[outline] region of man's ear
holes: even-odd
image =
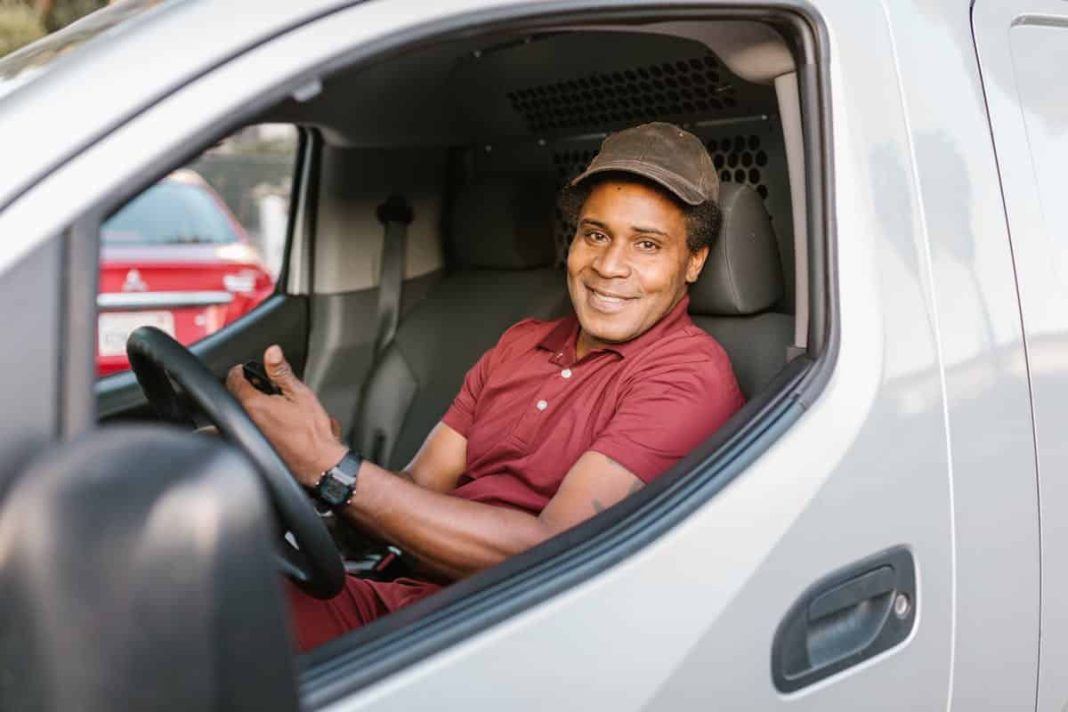
[[[686,282],[690,284],[696,282],[699,277],[708,257],[710,249],[707,245],[698,250],[691,252],[688,257],[686,271]]]

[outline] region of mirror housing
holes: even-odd
[[[187,710],[294,710],[298,708],[293,657],[281,579],[273,564],[273,518],[251,463],[220,440],[156,426],[124,426],[101,429],[58,447],[19,476],[0,506],[0,709],[108,711],[118,709]]]

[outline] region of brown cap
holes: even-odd
[[[586,170],[571,182],[572,187],[595,174],[619,171],[640,175],[662,186],[687,204],[697,205],[707,201],[719,201],[719,180],[711,158],[701,140],[691,133],[669,123],[653,122],[616,132],[608,136]]]

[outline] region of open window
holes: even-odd
[[[587,165],[607,132],[649,121],[670,120],[697,134],[710,150],[724,186],[725,228],[692,305],[691,316],[726,347],[747,398],[760,394],[791,359],[806,352],[810,321],[802,124],[794,55],[782,33],[765,24],[741,21],[676,23],[654,21],[644,25],[555,26],[436,41],[375,63],[343,69],[323,78],[320,94],[277,106],[271,117],[315,126],[321,132],[323,164],[314,242],[313,330],[307,379],[323,395],[359,447],[386,466],[400,467],[407,463],[460,386],[465,371],[513,323],[524,317],[554,317],[569,309],[562,268],[573,231],[555,207],[555,194]],[[416,215],[407,235],[403,320],[389,352],[374,365],[364,334],[374,334],[373,311],[367,308],[382,272],[383,231],[376,219],[376,207],[391,193],[405,197]]]
[[[812,78],[799,80],[806,62],[799,25],[729,17],[679,21],[659,16],[639,22],[550,23],[434,40],[322,76],[314,96],[300,95],[269,110],[270,119],[314,126],[320,137],[321,159],[309,289],[312,324],[306,380],[314,385],[357,447],[387,467],[402,468],[448,406],[468,368],[512,323],[527,316],[550,318],[569,309],[561,264],[573,231],[556,209],[554,194],[587,165],[607,132],[656,119],[678,123],[698,135],[710,150],[724,186],[725,225],[691,317],[726,347],[750,403],[737,418],[654,487],[558,539],[318,650],[309,657],[308,689],[326,697],[359,684],[358,668],[375,660],[374,670],[396,669],[404,655],[380,657],[399,641],[456,639],[464,620],[475,628],[508,615],[500,606],[506,597],[564,590],[580,561],[605,561],[640,546],[665,528],[703,500],[694,491],[714,480],[718,489],[760,452],[753,437],[771,426],[782,428],[801,412],[793,398],[827,347],[826,274],[809,225],[819,224],[811,205],[819,191],[806,184],[818,173],[813,95]],[[415,210],[406,237],[402,316],[392,343],[378,357],[371,352],[375,300],[388,249],[375,210],[390,195],[401,195]],[[351,673],[329,693],[328,660]],[[480,605],[494,613],[477,616]]]

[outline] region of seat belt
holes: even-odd
[[[384,229],[383,244],[380,263],[380,274],[374,350],[374,363],[376,364],[395,336],[399,319],[403,285],[407,230],[414,217],[413,210],[403,196],[394,194],[376,208],[376,215]]]
[[[379,287],[376,317],[376,330],[371,365],[361,386],[358,409],[347,440],[354,444],[359,427],[368,384],[377,369],[386,350],[392,342],[397,330],[401,306],[407,233],[414,216],[413,210],[402,195],[394,194],[376,208],[376,217],[382,223],[384,231],[379,274]],[[364,457],[377,464],[382,465],[382,453],[385,447],[385,434],[376,430],[369,452],[363,453]]]

